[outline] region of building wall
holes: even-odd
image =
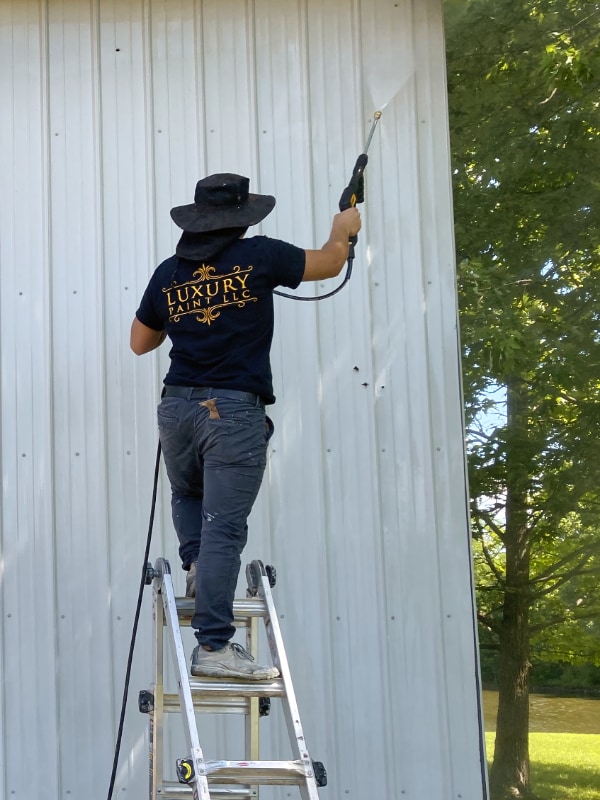
[[[363,223],[352,280],[334,299],[313,303],[276,299],[277,329],[272,354],[277,402],[270,412],[276,427],[265,481],[251,519],[247,558],[275,564],[279,578],[275,592],[309,749],[329,770],[328,795],[478,800],[485,796],[462,426],[441,0],[0,0],[0,448],[1,469],[0,798],[106,796],[150,511],[156,446],[155,411],[169,348],[138,359],[128,349],[129,326],[155,264],[172,253],[178,234],[168,215],[171,206],[191,201],[196,178],[222,170],[249,175],[254,190],[277,195],[277,208],[257,230],[308,248],[321,246],[376,109],[385,110],[371,145]],[[136,711],[137,692],[151,683],[151,595],[145,590],[114,797],[147,797],[148,720]],[[166,477],[161,471],[151,558],[169,557],[182,592]],[[202,741],[208,757],[239,757],[221,752],[237,739],[228,720],[202,724]],[[276,713],[262,722],[265,757],[287,757],[282,718]],[[171,720],[166,742],[170,760],[181,755],[181,730]],[[302,286],[303,295],[330,290],[332,285]],[[290,791],[271,789],[264,796],[287,797]]]

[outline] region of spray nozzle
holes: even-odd
[[[374,117],[372,125],[364,148],[363,153],[366,154],[370,145],[374,132],[378,122],[382,115],[382,111],[380,110],[374,113]]]

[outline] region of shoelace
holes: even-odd
[[[245,648],[238,643],[233,642],[231,645],[232,650],[240,657],[250,661],[254,661],[254,658],[249,654]]]

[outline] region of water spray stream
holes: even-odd
[[[416,66],[413,52],[403,30],[389,30],[387,34],[377,36],[363,52],[363,57],[361,61],[362,82],[366,107],[374,108],[383,111],[415,78]]]

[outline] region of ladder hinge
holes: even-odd
[[[148,714],[154,711],[154,694],[147,690],[140,690],[138,697],[138,707],[140,712]]]
[[[188,784],[194,779],[195,775],[194,767],[191,759],[177,759],[176,764],[176,769],[179,783]]]

